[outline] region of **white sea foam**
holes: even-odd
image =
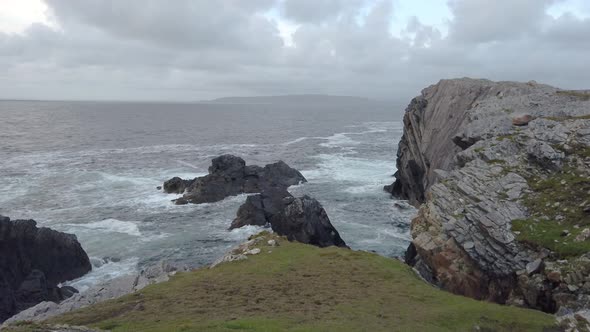
[[[377,186],[388,182],[393,171],[395,162],[386,160],[377,160],[353,157],[343,154],[321,154],[315,157],[320,160],[317,169],[309,170],[303,170],[302,173],[308,180],[327,182],[334,180],[339,181],[347,181],[359,183],[359,185],[363,186],[362,190],[366,189],[365,186],[373,185]],[[349,189],[353,191],[358,189]]]
[[[360,142],[354,140],[347,136],[350,133],[338,133],[326,138],[327,142],[321,143],[318,145],[325,147],[341,147],[354,146],[360,144]]]
[[[123,221],[115,219],[105,219],[99,221],[88,223],[72,224],[68,224],[64,225],[74,228],[73,229],[74,234],[77,230],[84,229],[89,229],[94,231],[98,231],[106,233],[118,233],[125,234],[138,237],[142,235],[136,222],[128,221]]]
[[[66,283],[65,284],[76,288],[78,291],[83,292],[95,285],[104,282],[106,282],[115,278],[132,274],[136,272],[139,259],[136,257],[132,257],[116,262],[112,262],[110,261],[97,267],[93,267],[92,271],[82,277]],[[92,258],[94,259],[103,260],[98,258]]]
[[[304,141],[304,140],[313,139],[313,137],[301,137],[294,140],[282,143],[282,145],[284,145],[286,146],[298,143]]]
[[[248,225],[243,227],[235,229],[234,229],[228,232],[229,236],[228,237],[232,240],[236,241],[240,241],[247,238],[252,235],[259,233],[264,230],[271,231],[273,231],[269,228],[266,228],[262,226],[256,226]]]

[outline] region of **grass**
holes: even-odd
[[[490,164],[505,164],[506,162],[505,160],[499,159],[490,159],[492,160],[487,160],[487,163]]]
[[[52,319],[49,324],[82,325],[116,331],[168,332],[181,331],[440,331],[553,331],[554,318],[542,312],[482,302],[448,293],[437,289],[419,279],[409,267],[398,261],[373,254],[332,247],[322,249],[312,246],[288,242],[281,238],[279,247],[260,246],[263,252],[246,260],[223,264],[213,269],[202,269],[177,275],[168,282],[150,286],[137,293],[96,305]]]
[[[573,97],[586,101],[590,100],[590,92],[571,90],[560,90],[556,92],[556,93],[560,95],[565,95]]]
[[[500,135],[496,137],[496,140],[499,141],[510,140],[512,142],[516,142],[516,134],[508,134],[506,135]]]
[[[533,192],[527,195],[523,201],[524,205],[528,208],[531,215],[529,219],[514,220],[512,224],[513,230],[519,232],[517,239],[534,247],[544,247],[550,249],[560,257],[567,257],[576,256],[590,251],[590,241],[576,242],[572,240],[585,228],[590,226],[590,215],[583,212],[584,203],[590,203],[590,178],[581,174],[570,168],[565,168],[563,172],[555,173],[546,178],[532,177],[527,180]],[[564,230],[570,231],[570,235],[565,237],[560,236]],[[548,220],[542,219],[544,215]]]

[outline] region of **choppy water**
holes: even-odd
[[[301,171],[310,183],[289,188],[294,195],[309,194],[320,201],[343,238],[353,249],[372,250],[387,256],[401,255],[407,246],[409,237],[408,224],[413,211],[398,210],[381,186],[392,182],[397,144],[402,132],[400,108],[390,105],[258,105],[56,102],[18,102],[2,101],[0,105],[0,214],[15,218],[33,218],[41,225],[76,234],[85,249],[95,261],[108,257],[113,261],[101,266],[96,265],[93,272],[77,283],[79,287],[132,271],[143,265],[164,259],[194,267],[209,263],[259,228],[249,227],[232,231],[226,231],[246,196],[232,197],[214,204],[177,206],[170,202],[175,196],[158,192],[155,187],[174,175],[189,178],[206,174],[211,158],[226,153],[240,155],[249,164],[263,165],[281,159]]]

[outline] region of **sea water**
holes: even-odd
[[[402,255],[409,242],[409,222],[414,210],[400,210],[382,187],[393,182],[397,144],[402,134],[401,106],[384,103],[348,104],[241,104],[0,101],[0,214],[16,219],[35,219],[40,225],[75,234],[92,259],[93,271],[75,283],[81,288],[128,273],[163,259],[173,263],[196,267],[209,263],[233,246],[262,229],[254,226],[228,231],[229,226],[247,195],[234,196],[217,203],[177,206],[170,201],[178,195],[166,194],[155,188],[171,177],[192,178],[205,175],[212,157],[228,153],[243,157],[248,164],[263,165],[280,160],[301,171],[309,182],[289,189],[295,195],[308,194],[321,202],[337,230],[352,249],[373,251],[390,257]]]

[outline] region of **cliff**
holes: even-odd
[[[466,79],[444,80],[423,90],[409,105],[404,116],[404,133],[399,145],[395,183],[386,189],[420,208],[411,226],[412,240],[406,259],[428,280],[452,292],[476,298],[564,313],[582,308],[590,303],[590,170],[590,93],[583,91],[567,91],[536,83],[497,82]]]

